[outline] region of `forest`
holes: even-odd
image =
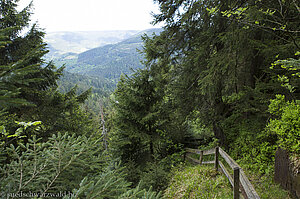
[[[143,68],[134,70],[131,75],[122,74],[117,85],[102,77],[87,78],[80,75],[66,72],[51,61],[46,61],[45,56],[49,51],[44,39],[46,33],[36,24],[30,26],[30,18],[33,12],[32,2],[21,11],[17,11],[18,0],[0,0],[0,198],[104,198],[233,198],[226,194],[225,183],[221,183],[220,174],[212,174],[206,166],[200,171],[184,162],[183,155],[185,147],[204,149],[220,146],[243,167],[261,198],[289,198],[298,197],[287,192],[273,182],[275,153],[278,148],[286,150],[291,159],[294,175],[299,177],[300,157],[300,5],[296,0],[245,0],[241,1],[221,0],[153,0],[159,7],[159,14],[153,14],[153,24],[164,24],[163,30],[158,34],[142,35],[143,45],[141,52]],[[206,191],[214,188],[220,192],[215,195],[200,195]],[[177,187],[180,181],[191,184],[192,188]],[[194,172],[205,173],[196,183]],[[215,184],[209,184],[211,174],[218,179]],[[172,192],[181,190],[185,193],[175,197]],[[97,85],[95,90],[90,89],[91,85]],[[75,80],[81,84],[74,85]]]

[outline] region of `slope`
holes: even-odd
[[[63,54],[72,52],[73,53],[80,53],[90,49],[109,44],[113,44],[119,42],[132,36],[139,31],[133,30],[118,30],[120,31],[114,30],[116,31],[89,31],[67,32],[51,32],[46,34],[45,39],[48,44],[50,52],[47,56],[53,59]],[[53,48],[56,52],[54,54]]]
[[[135,69],[143,67],[140,61],[144,58],[138,51],[143,49],[143,42],[141,36],[145,34],[152,35],[153,33],[158,34],[163,30],[161,29],[151,29],[140,32],[132,37],[116,44],[111,44],[92,49],[85,52],[79,54],[75,64],[74,63],[75,59],[64,59],[59,61],[67,61],[66,70],[70,72],[84,74],[94,76],[102,77],[112,79],[118,79],[122,73],[128,74],[133,73],[131,69]]]

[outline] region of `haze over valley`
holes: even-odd
[[[63,54],[68,53],[81,53],[87,50],[98,47],[119,42],[130,37],[138,32],[140,32],[136,30],[122,30],[118,31],[78,31],[72,32],[68,31],[54,32],[46,33],[45,40],[50,48],[50,53],[49,57],[53,57],[54,58]]]
[[[77,84],[77,93],[80,93],[92,87],[92,93],[86,102],[89,108],[95,111],[99,109],[99,104],[96,103],[101,99],[106,103],[105,97],[106,99],[113,92],[122,74],[131,75],[133,71],[143,67],[141,60],[143,59],[143,55],[138,51],[143,49],[143,42],[141,37],[145,34],[149,36],[160,33],[163,29],[157,28],[140,31],[136,30],[104,31],[93,31],[71,32],[57,32],[47,33],[45,40],[46,40],[49,52],[44,58],[48,61],[53,61],[56,67],[65,67],[63,74],[59,81],[59,90],[64,93],[68,92]]]
[[[49,52],[46,57],[47,60],[53,60],[57,67],[64,65],[66,71],[79,74],[106,78],[115,81],[120,77],[121,73],[128,74],[132,72],[131,69],[136,69],[142,67],[141,61],[143,57],[138,50],[142,50],[143,42],[141,38],[142,35],[146,34],[150,36],[154,33],[159,34],[163,29],[148,29],[143,31],[132,30],[118,31],[106,31],[84,32],[55,32],[47,34],[45,39],[48,45]]]

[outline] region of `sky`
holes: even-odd
[[[115,30],[142,30],[155,27],[150,24],[152,20],[151,12],[158,13],[158,5],[153,3],[153,0],[33,0],[33,6],[34,8],[32,18],[32,22],[37,22],[40,28],[43,28],[46,32],[67,31],[92,31]],[[20,0],[19,5],[19,9],[23,8],[30,3],[31,0]]]

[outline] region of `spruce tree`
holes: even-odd
[[[157,122],[158,118],[157,105],[160,99],[155,90],[155,85],[151,78],[148,70],[139,70],[131,77],[121,77],[121,79],[114,94],[114,127],[117,133],[116,132],[117,139],[120,143],[116,145],[119,149],[124,148],[120,152],[123,161],[132,160],[136,163],[141,161],[145,163],[145,155],[150,160],[154,154],[154,144],[155,140],[158,136]]]
[[[46,45],[43,41],[44,33],[35,24],[29,27],[31,11],[31,4],[19,12],[16,9],[18,1],[14,0],[10,1],[6,0],[1,0],[0,5],[1,12],[0,27],[2,44],[0,49],[1,61],[0,59],[1,71],[1,84],[5,85],[13,90],[17,90],[13,93],[18,93],[15,97],[26,101],[32,105],[38,104],[37,91],[47,90],[50,86],[55,86],[57,80],[61,74],[62,69],[56,70],[55,66],[51,63],[45,63],[43,57],[47,52]],[[10,112],[18,112],[21,116],[27,109],[15,109],[8,106],[5,108],[11,108]],[[29,30],[24,33],[25,28],[29,28]]]
[[[181,1],[173,0],[163,1],[157,0],[161,13],[155,15],[154,23],[165,22],[164,30],[161,35],[146,42],[145,50],[149,65],[152,71],[159,71],[158,66],[168,71],[163,73],[170,73],[172,77],[168,83],[171,93],[180,108],[182,115],[187,121],[196,116],[207,127],[213,130],[215,138],[219,139],[221,145],[227,147],[236,140],[251,137],[254,141],[258,131],[259,132],[265,127],[268,116],[267,111],[268,100],[274,95],[275,91],[286,92],[274,80],[275,74],[268,68],[275,59],[276,54],[285,57],[292,57],[297,48],[299,20],[294,20],[300,17],[297,13],[297,5],[292,1],[284,1],[281,5],[276,1],[263,2],[255,1],[234,2],[225,0],[217,1]],[[280,28],[273,26],[274,30],[270,31],[270,18],[277,20],[282,24],[286,24],[287,29],[276,30]],[[157,45],[153,51],[153,44]],[[245,143],[245,139],[238,142]],[[274,13],[270,15],[271,9]]]
[[[0,106],[8,114],[16,115],[19,121],[42,121],[44,125],[39,136],[46,138],[54,133],[67,131],[72,132],[77,134],[92,133],[91,121],[88,115],[80,107],[90,94],[91,90],[87,90],[77,95],[75,86],[69,93],[62,94],[57,91],[57,81],[62,74],[63,67],[56,69],[52,62],[45,62],[44,55],[48,52],[46,44],[43,40],[45,34],[36,24],[30,25],[30,17],[32,9],[32,4],[26,7],[21,12],[16,9],[18,1],[14,0],[10,1],[6,0],[1,0],[1,18],[0,22],[1,44],[0,52],[1,58],[0,62],[1,68],[1,87]],[[15,126],[8,126],[9,131],[14,133]]]

